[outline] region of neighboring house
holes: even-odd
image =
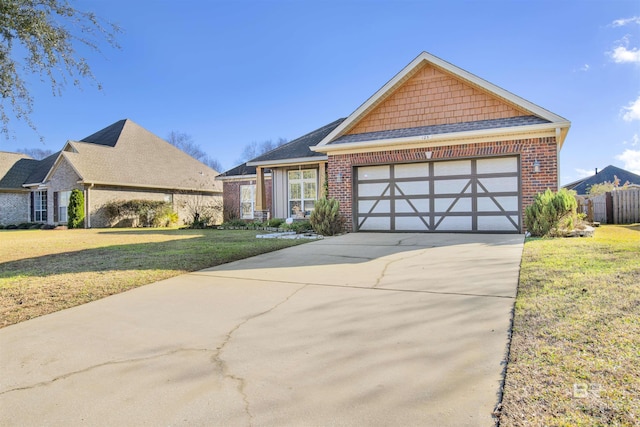
[[[587,195],[591,187],[596,184],[601,184],[607,182],[613,183],[618,178],[620,187],[626,184],[628,181],[630,189],[640,185],[640,175],[635,174],[620,168],[610,165],[599,171],[596,168],[595,175],[570,183],[562,187],[570,190],[574,190],[579,195]]]
[[[213,180],[218,173],[135,123],[128,119],[119,121],[79,141],[68,141],[61,151],[45,159],[37,161],[16,153],[0,153],[0,201],[12,200],[10,204],[3,203],[0,212],[0,225],[28,221],[52,224],[63,224],[67,222],[67,208],[71,191],[77,189],[84,191],[86,227],[111,227],[103,206],[112,201],[140,199],[170,202],[182,223],[191,221],[195,209],[222,204],[221,184]],[[222,218],[214,218],[218,223]]]
[[[256,166],[255,217],[308,217],[324,185],[325,173],[328,181],[328,196],[338,200],[346,231],[499,232],[523,233],[523,209],[531,203],[536,193],[558,187],[558,156],[570,126],[569,121],[428,53],[422,53],[351,114],[248,162],[247,166]],[[265,188],[265,170],[270,170],[273,190],[271,196],[272,207],[267,209],[267,192]],[[232,191],[224,180],[225,194]],[[233,176],[228,170],[225,177]]]

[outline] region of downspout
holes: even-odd
[[[561,128],[557,127],[555,130],[556,138],[556,150],[557,172],[557,189],[556,191],[560,189],[560,181],[561,183],[560,176],[560,151],[562,134],[561,133]]]
[[[85,228],[91,228],[90,204],[90,189],[95,185],[92,183],[85,187]]]

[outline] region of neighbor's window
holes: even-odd
[[[312,169],[306,170],[296,170],[288,172],[289,200],[289,216],[296,218],[303,218],[309,216],[314,208],[317,197],[317,170]]]
[[[57,203],[58,209],[58,222],[67,222],[68,220],[67,216],[67,212],[71,191],[63,191],[55,193],[58,199]]]
[[[254,219],[254,214],[255,192],[256,185],[240,185],[240,210],[242,219]]]
[[[34,204],[33,208],[34,214],[34,221],[38,222],[42,222],[47,221],[47,191],[36,191],[32,194],[34,194],[34,200],[33,198]]]

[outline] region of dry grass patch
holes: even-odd
[[[500,426],[631,426],[640,424],[640,226],[619,226],[609,225],[600,227],[593,238],[555,239],[530,239],[525,243],[515,313],[510,355],[506,378]]]
[[[36,230],[0,231],[0,328],[35,317],[95,300],[139,286],[182,274],[302,243],[306,240],[255,239],[256,231],[137,229],[94,229],[90,230]]]

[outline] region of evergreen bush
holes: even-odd
[[[67,209],[68,225],[67,223],[69,229],[76,228],[82,228],[84,225],[84,196],[82,190],[74,189],[71,193]]]
[[[572,230],[576,225],[579,220],[577,212],[577,202],[573,193],[565,189],[562,189],[555,193],[548,188],[545,192],[537,194],[532,205],[525,208],[525,224],[531,235],[541,237],[545,236],[552,237],[562,235],[563,232]]]
[[[343,224],[343,220],[339,212],[339,202],[335,199],[321,199],[316,202],[313,212],[312,211],[310,218],[310,223],[316,233],[326,236],[332,236],[341,232]]]

